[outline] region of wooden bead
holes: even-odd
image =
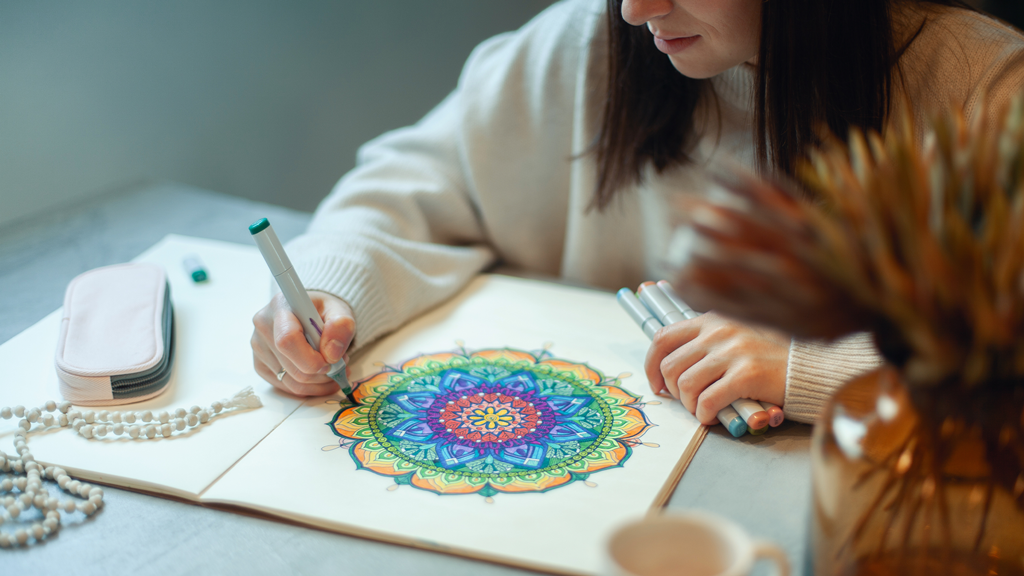
[[[18,529],[14,534],[15,538],[19,545],[24,545],[27,541],[29,536],[27,531],[23,529]]]
[[[169,438],[172,433],[172,427],[169,423],[165,423],[160,426],[160,432],[162,436]]]
[[[132,424],[136,422],[136,414],[132,412],[127,413],[123,415],[123,420],[125,423]]]
[[[199,422],[199,417],[194,414],[188,414],[185,421],[190,426],[195,427]]]
[[[144,431],[147,438],[151,439],[155,438],[157,433],[155,425],[150,424],[145,426]]]
[[[70,476],[64,475],[60,475],[62,476],[58,476],[58,486],[62,489],[66,489],[67,485],[71,480]]]
[[[91,515],[95,512],[97,508],[92,502],[85,502],[78,506],[79,511],[80,511],[87,515]]]
[[[65,512],[70,513],[75,512],[77,508],[76,504],[74,500],[66,500],[64,504],[63,508]]]
[[[168,412],[164,411],[163,411],[158,414],[158,419],[161,424],[166,424],[170,421],[170,416]]]
[[[208,422],[210,418],[210,413],[205,410],[200,410],[197,415],[199,419],[200,423],[204,423]]]
[[[7,511],[9,515],[10,515],[12,519],[16,519],[20,516],[21,510],[20,506],[16,503],[7,506]]]
[[[34,523],[31,528],[32,536],[37,540],[41,540],[45,533],[43,525],[40,523]]]
[[[12,417],[13,413],[11,408],[9,407],[3,407],[0,411],[0,418],[6,419],[10,419]]]
[[[29,422],[33,423],[39,420],[41,412],[38,408],[31,408],[26,414],[26,418]]]
[[[58,415],[57,420],[58,425],[62,427],[67,427],[69,422],[68,418],[66,414],[62,413]]]
[[[138,417],[144,422],[150,422],[153,420],[153,416],[152,412],[147,410],[147,411],[142,412],[140,416]]]
[[[184,418],[188,412],[183,408],[178,407],[174,412],[174,416],[177,418]]]
[[[215,401],[211,404],[211,408],[212,408],[214,413],[220,413],[223,408],[223,403],[219,401]]]
[[[49,400],[44,403],[45,410],[49,412],[53,412],[57,407],[57,406],[56,402],[52,400]]]
[[[84,427],[83,425],[79,431],[80,435],[87,439],[93,438],[94,427],[87,423]]]
[[[88,424],[93,424],[95,421],[95,416],[96,416],[94,411],[88,410],[83,413],[83,417]]]
[[[58,520],[52,518],[48,518],[42,522],[43,527],[47,529],[51,534],[58,528],[59,524],[59,520]]]
[[[184,430],[186,426],[186,421],[181,418],[176,418],[173,422],[173,426],[175,430],[180,431]]]
[[[18,405],[13,408],[13,412],[14,416],[20,418],[24,416],[25,412],[25,408],[24,406]]]
[[[140,436],[141,427],[137,425],[133,425],[128,429],[128,433],[131,438],[136,439]]]
[[[125,429],[123,424],[119,423],[116,424],[115,423],[112,430],[115,435],[119,435],[123,434]]]
[[[118,412],[114,412],[110,414],[110,422],[115,423],[121,423],[123,418],[122,413]]]
[[[58,404],[58,409],[60,412],[65,414],[68,413],[72,406],[72,403],[67,401],[63,401]]]
[[[106,410],[102,410],[97,413],[96,418],[99,422],[104,422],[108,421],[109,416],[109,412]]]

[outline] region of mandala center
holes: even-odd
[[[531,402],[527,402],[518,397],[499,393],[479,393],[472,396],[466,396],[447,402],[438,419],[447,431],[459,439],[474,442],[502,442],[513,439],[519,439],[535,430],[540,421],[540,413]]]

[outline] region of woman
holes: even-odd
[[[253,342],[255,369],[266,381],[297,395],[324,395],[338,389],[325,375],[328,365],[456,293],[474,275],[495,262],[611,289],[661,277],[670,235],[664,201],[669,193],[704,189],[701,166],[725,154],[761,172],[789,173],[802,153],[830,130],[842,136],[851,125],[882,130],[894,101],[909,101],[920,119],[931,108],[955,102],[971,115],[996,108],[1024,87],[1024,40],[1016,31],[980,14],[934,2],[876,0],[610,0],[605,8],[596,0],[569,0],[552,6],[520,30],[485,41],[469,58],[456,90],[417,125],[386,134],[362,147],[356,166],[319,207],[308,232],[288,246],[292,260],[327,322],[319,353],[310,348],[280,295],[255,316]],[[653,390],[672,393],[703,423],[715,423],[717,410],[741,396],[782,404],[789,418],[811,422],[835,386],[881,362],[868,337],[856,336],[834,343],[792,341],[785,335],[735,322],[713,313],[661,330],[649,351],[645,367]]]

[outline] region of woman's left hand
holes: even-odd
[[[781,406],[784,402],[790,338],[782,333],[762,328],[754,328],[710,312],[693,319],[666,326],[656,333],[645,362],[646,375],[654,393],[666,391],[679,400],[703,424],[716,424],[718,411],[740,398],[766,401]]]

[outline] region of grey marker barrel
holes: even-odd
[[[320,337],[322,333],[324,322],[298,277],[274,230],[267,219],[263,218],[248,227],[251,234],[280,288],[293,313],[300,322],[307,340],[314,350],[319,351]],[[342,391],[351,399],[352,390],[346,374],[346,364],[343,359],[332,365],[327,375],[338,383]]]
[[[671,285],[667,281],[661,280],[656,285],[675,307],[684,315],[686,319],[692,319],[700,316],[701,314],[691,309],[679,296]]]
[[[639,299],[659,320],[663,325],[667,326],[687,319],[683,312],[680,311],[660,288],[657,284],[651,282],[641,285],[639,293]]]
[[[618,292],[616,297],[619,303],[649,338],[653,339],[654,335],[663,325],[640,301],[628,288],[622,288]]]

